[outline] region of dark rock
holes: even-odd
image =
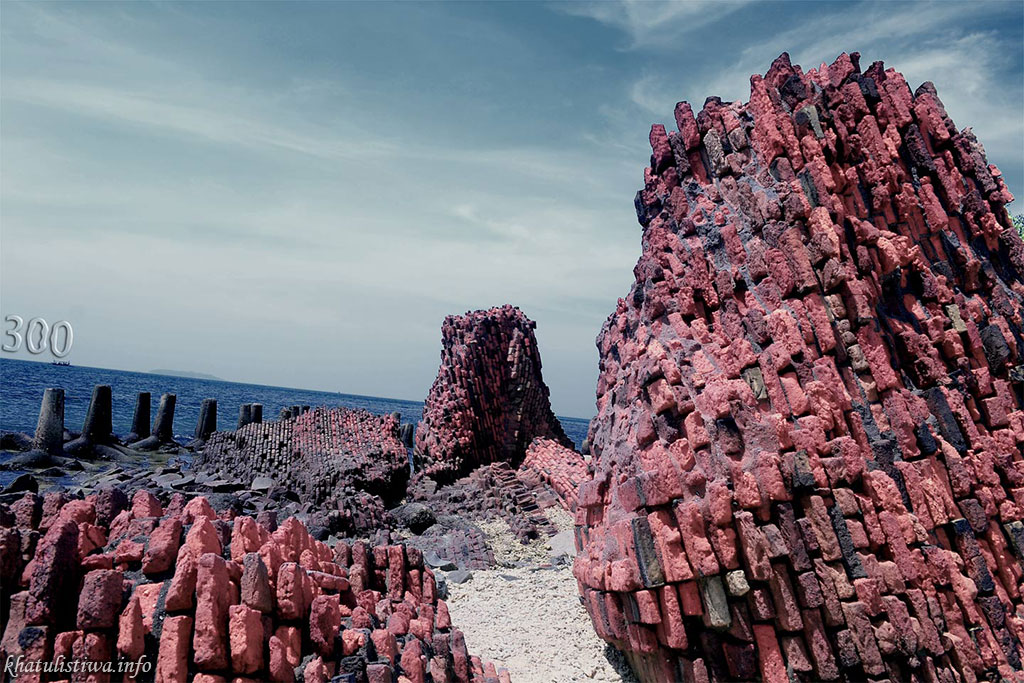
[[[18,476],[6,487],[3,489],[3,493],[17,493],[29,491],[35,493],[39,491],[38,482],[34,476],[26,473]]]
[[[264,476],[257,476],[251,482],[250,489],[254,491],[268,491],[272,489],[277,485],[273,478]]]
[[[425,505],[413,502],[405,504],[391,510],[390,514],[395,521],[400,525],[409,529],[416,534],[420,534],[437,522],[433,512]]]
[[[473,575],[471,571],[463,569],[457,569],[447,573],[446,577],[449,582],[457,584],[461,584],[469,581],[472,579]]]
[[[252,489],[277,501],[288,499],[324,509],[343,509],[351,519],[369,516],[382,520],[383,514],[372,501],[372,496],[393,505],[403,499],[409,472],[407,451],[397,438],[398,423],[389,416],[375,415],[363,410],[317,408],[278,422],[251,423],[238,432],[218,432],[211,435],[193,462],[198,481],[214,490],[238,490],[244,487],[235,482],[251,483]],[[364,512],[357,509],[362,502],[370,505]],[[207,479],[201,475],[215,475],[217,479]]]
[[[994,325],[990,325],[981,330],[981,338],[983,343],[984,351],[990,367],[995,374],[1003,374],[1005,364],[1012,354],[1000,328]]]
[[[424,561],[430,568],[437,569],[444,571],[452,571],[458,568],[456,564],[448,559],[439,557],[433,550],[428,550],[423,553],[423,557]]]
[[[29,450],[32,446],[32,437],[26,434],[18,432],[2,432],[0,435],[0,451],[14,451],[21,452]]]
[[[269,613],[273,611],[274,603],[273,593],[270,585],[268,571],[258,553],[250,552],[245,555],[243,562],[243,571],[240,585],[242,602],[252,608],[264,613]]]

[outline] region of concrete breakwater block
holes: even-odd
[[[60,388],[48,388],[43,393],[36,429],[33,436],[17,433],[3,433],[3,446],[5,450],[22,451],[20,455],[8,459],[4,464],[5,469],[34,468],[43,468],[53,466],[65,455],[64,450],[65,433],[64,422],[64,405],[65,399],[64,390]]]
[[[176,398],[175,394],[165,393],[161,397],[156,416],[154,420],[151,435],[139,441],[129,444],[130,449],[143,451],[150,451],[162,449],[174,449],[180,447],[174,439],[173,426]]]
[[[151,392],[138,392],[133,415],[131,430],[124,438],[125,443],[132,443],[140,441],[150,436]]]
[[[95,385],[80,436],[64,445],[65,453],[71,457],[93,459],[101,457],[116,458],[120,453],[110,447],[119,442],[113,433],[112,389],[110,385]]]
[[[201,404],[193,439],[188,445],[192,448],[201,448],[210,435],[217,431],[218,408],[216,399],[207,398],[203,400]]]

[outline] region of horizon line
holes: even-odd
[[[320,389],[312,389],[300,387],[290,387],[271,384],[265,384],[225,379],[220,378],[212,379],[179,375],[171,375],[146,371],[72,364],[71,367],[132,373],[201,381],[226,383],[260,387],[327,394],[366,399],[384,400],[420,404],[421,406],[426,402],[422,399],[418,400],[412,399],[328,391]],[[37,360],[0,356],[0,361],[10,361],[50,365],[52,361]],[[566,415],[562,416],[555,414],[556,418],[574,419],[589,422],[590,418]],[[4,385],[0,381],[0,391]]]

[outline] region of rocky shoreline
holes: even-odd
[[[632,286],[600,331],[597,412],[581,453],[572,449],[549,404],[532,320],[511,305],[447,317],[442,325],[441,365],[417,426],[356,409],[292,406],[265,422],[261,404],[243,404],[235,429],[216,431],[217,404],[205,402],[191,443],[176,444],[171,428],[176,396],[164,394],[150,429],[150,396],[139,394],[131,435],[111,434],[111,386],[97,386],[81,434],[65,430],[62,389],[46,389],[35,435],[4,434],[0,447],[21,452],[4,466],[31,470],[0,491],[0,656],[154,661],[157,681],[497,682],[512,679],[509,669],[470,655],[473,649],[517,669],[522,680],[600,678],[629,677],[610,664],[623,660],[645,682],[975,681],[1024,679],[1024,246],[1004,207],[1013,198],[970,129],[957,130],[930,82],[912,92],[901,74],[853,53],[806,72],[783,55],[752,81],[748,103],[708,99],[698,114],[684,101],[674,109],[677,130],[651,127],[651,160],[635,202],[643,249]],[[466,638],[445,602],[448,587],[473,635]],[[587,651],[575,664],[558,665],[575,646]],[[583,637],[578,626],[584,612],[594,629]],[[528,655],[546,659],[531,670]]]
[[[278,420],[264,421],[261,404],[243,404],[234,430],[217,432],[217,402],[205,399],[190,443],[175,443],[171,429],[176,397],[165,393],[150,430],[148,393],[138,395],[131,434],[118,439],[111,431],[111,386],[97,386],[81,434],[64,429],[62,389],[46,390],[35,435],[3,434],[3,448],[24,451],[3,463],[4,469],[25,471],[0,492],[0,536],[4,627],[0,656],[43,657],[65,652],[123,661],[143,655],[154,663],[153,680],[292,680],[413,681],[506,681],[509,673],[468,655],[461,633],[451,624],[444,601],[447,585],[461,585],[498,564],[486,527],[499,522],[514,530],[514,544],[541,543],[561,532],[550,520],[554,508],[569,509],[574,478],[586,474],[583,456],[560,444],[568,442],[549,407],[531,323],[517,309],[506,307],[467,314],[464,333],[448,334],[436,389],[459,377],[444,399],[428,400],[431,434],[420,443],[459,444],[466,433],[461,425],[502,425],[515,414],[517,441],[468,464],[465,451],[431,447],[429,453],[412,450],[414,429],[394,416],[344,408],[296,406],[282,410]],[[547,558],[523,557],[522,567],[569,572],[571,534],[561,533],[561,554]],[[461,381],[502,400],[488,403],[469,398]],[[74,616],[98,611],[120,615],[115,623]],[[485,350],[473,358],[457,350],[469,346]]]

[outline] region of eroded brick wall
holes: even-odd
[[[392,505],[404,497],[409,470],[407,452],[398,437],[398,423],[393,416],[376,415],[360,409],[336,408],[316,408],[300,415],[279,421],[249,424],[234,432],[219,432],[212,434],[195,460],[195,470],[217,474],[247,486],[257,477],[267,477],[313,504],[335,503],[359,490],[377,496]]]
[[[607,321],[598,339],[601,369],[590,439],[597,464],[593,480],[580,486],[575,573],[597,633],[625,651],[645,681],[695,680],[973,680],[1000,675],[1020,680],[1024,606],[1021,597],[1024,485],[1021,349],[1024,251],[1003,207],[1012,197],[970,130],[957,131],[930,83],[912,92],[900,73],[876,63],[861,72],[858,55],[843,55],[830,65],[805,73],[782,55],[764,76],[753,76],[748,104],[709,99],[695,118],[686,102],[675,107],[677,131],[651,128],[652,160],[635,203],[644,238],[634,286]]]
[[[524,460],[517,473],[517,477],[529,486],[535,487],[539,484],[547,485],[553,491],[562,507],[571,512],[576,511],[577,491],[579,484],[588,479],[589,475],[584,457],[576,451],[554,441],[538,437],[530,444]]]

